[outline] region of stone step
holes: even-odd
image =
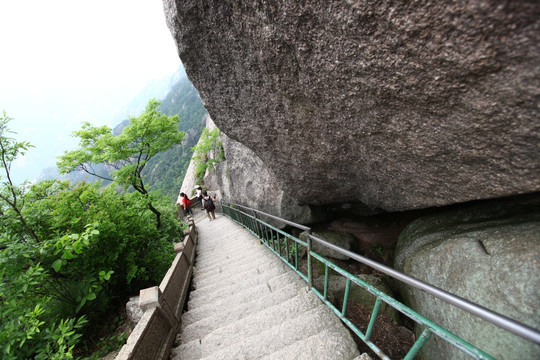
[[[274,277],[266,282],[250,288],[240,293],[233,294],[221,293],[206,297],[202,297],[188,301],[188,309],[190,310],[210,304],[215,304],[215,306],[221,306],[226,308],[230,303],[241,303],[249,301],[258,296],[263,296],[286,286],[291,282],[300,280],[299,275],[293,272],[287,272],[287,273]]]
[[[223,309],[207,306],[183,313],[181,326],[182,330],[193,323],[197,323],[201,326],[211,326],[217,328],[218,324],[229,324],[244,318],[248,316],[262,311],[265,309],[282,303],[297,296],[301,290],[302,283],[296,282],[288,285],[278,291],[275,291],[269,294],[265,294],[247,302],[228,306],[226,312]]]
[[[233,222],[229,219],[225,217],[219,217],[214,221],[210,222],[205,218],[201,219],[201,223],[197,227],[198,233],[211,234],[222,233],[223,227],[226,227],[228,232],[233,231],[239,229],[245,230],[242,226],[238,224]]]
[[[284,319],[278,325],[268,329],[254,336],[240,337],[240,341],[235,343],[226,343],[224,347],[218,347],[206,346],[205,339],[201,340],[203,360],[247,359],[258,359],[276,352],[294,343],[310,337],[322,331],[335,323],[336,316],[330,313],[326,305],[321,304],[316,308],[309,311],[301,315],[289,320]]]
[[[216,239],[212,239],[212,243],[204,245],[200,243],[197,246],[200,251],[201,255],[198,259],[198,261],[212,263],[216,260],[231,253],[235,253],[241,250],[250,250],[258,247],[262,244],[258,240],[254,238],[248,232],[240,232],[233,235],[235,236],[220,235],[216,235]]]
[[[218,296],[221,294],[233,295],[255,286],[259,285],[266,282],[271,279],[284,273],[286,269],[282,266],[270,268],[263,272],[253,274],[250,276],[243,277],[239,276],[231,277],[229,280],[225,281],[221,284],[215,284],[215,286],[209,286],[191,291],[189,297],[189,301],[195,301],[200,298],[205,298]]]
[[[182,329],[191,324],[197,322],[204,326],[212,326],[216,328],[221,323],[231,323],[238,320],[253,314],[297,296],[299,292],[306,284],[302,280],[291,283],[277,291],[269,293],[260,293],[252,300],[241,303],[235,303],[227,304],[225,312],[223,307],[205,306],[194,309],[183,314],[181,325]]]
[[[206,252],[201,253],[201,257],[208,257],[208,253],[212,252],[218,247],[229,242],[232,239],[239,237],[245,237],[251,234],[250,232],[240,226],[228,227],[226,232],[219,230],[219,225],[215,231],[210,231],[200,227],[196,228],[198,229],[197,233],[199,237],[203,237],[205,240],[203,243],[199,242],[198,245],[200,248]]]
[[[194,290],[201,290],[208,287],[218,286],[223,287],[228,283],[235,283],[240,280],[259,275],[273,268],[279,269],[283,272],[287,271],[289,268],[282,260],[275,256],[272,258],[267,258],[262,256],[257,259],[252,259],[252,262],[248,262],[239,265],[231,266],[222,272],[217,272],[202,278],[198,277],[192,280],[192,285]]]
[[[219,244],[210,252],[204,257],[198,257],[195,264],[199,267],[209,267],[218,265],[237,255],[245,253],[248,255],[256,251],[260,250],[261,246],[262,245],[250,239],[248,240],[237,237],[232,239],[227,240],[228,244]],[[197,248],[198,253],[206,250]]]
[[[191,341],[191,342],[184,344],[172,349],[170,355],[169,360],[198,360],[202,358],[202,341]],[[180,342],[181,340],[181,336],[179,336]]]
[[[265,356],[260,360],[281,360],[285,359],[308,360],[316,359],[319,360],[330,360],[343,359],[352,360],[359,359],[359,353],[356,345],[347,330],[342,327],[326,329],[319,333],[305,339],[298,341],[271,354]]]
[[[180,332],[177,339],[181,344],[171,352],[171,359],[179,360],[260,359],[270,360],[285,359],[318,359],[353,360],[359,356],[355,343],[347,330],[336,315],[312,293],[308,291],[306,282],[278,257],[263,245],[248,231],[221,216],[214,221],[202,220],[198,226],[199,240],[197,247],[197,258],[192,281],[193,288],[188,301],[188,311],[182,315]]]
[[[225,272],[230,272],[233,266],[240,266],[251,263],[257,259],[260,255],[264,259],[268,258],[268,251],[262,248],[260,251],[247,254],[245,253],[241,254],[237,254],[234,256],[231,255],[222,261],[212,265],[213,266],[199,266],[197,263],[194,268],[194,280],[197,281],[206,277]]]
[[[253,336],[263,331],[268,328],[276,326],[285,319],[292,319],[320,305],[320,300],[312,293],[302,290],[297,296],[261,310],[261,311],[242,318],[234,322],[225,322],[220,316],[216,316],[216,322],[222,326],[211,329],[211,327],[202,326],[201,322],[194,323],[184,329],[182,333],[182,341],[188,342],[198,339],[203,339],[204,346],[211,346],[216,348],[223,347],[223,342],[240,342],[242,337],[249,336]]]
[[[224,261],[209,267],[203,267],[195,266],[194,271],[194,279],[198,281],[205,278],[210,277],[224,273],[231,272],[233,267],[237,267],[248,266],[254,263],[266,261],[273,261],[280,258],[271,254],[265,249],[261,249],[261,251],[250,254],[250,256],[242,256],[245,254],[239,254],[235,257],[231,256]]]
[[[250,255],[260,253],[264,250],[264,246],[253,239],[242,239],[238,237],[230,240],[231,245],[221,244],[217,248],[212,250],[214,254],[208,254],[208,257],[202,258],[197,258],[195,263],[196,267],[208,269],[222,265],[227,262],[232,258],[243,258]],[[197,253],[204,251],[197,247]],[[236,242],[236,246],[232,244]]]
[[[221,232],[217,232],[214,234],[199,234],[205,236],[208,240],[203,243],[198,243],[198,247],[202,250],[201,255],[201,259],[209,259],[210,254],[217,255],[221,253],[221,249],[231,249],[241,247],[248,247],[256,245],[258,242],[247,230],[241,229],[236,230],[225,233]],[[234,241],[239,238],[242,241]]]
[[[276,352],[267,355],[261,358],[261,360],[310,360],[314,359],[321,360],[374,360],[367,354],[363,354],[359,355],[356,345],[352,339],[345,341],[344,336],[349,337],[351,335],[329,330],[324,330],[318,334],[309,337],[296,342]],[[202,358],[202,346],[201,342],[192,341],[181,348],[176,348],[172,350],[170,360],[197,360]],[[237,359],[246,359],[244,356]]]
[[[228,248],[229,245],[220,245],[220,248],[213,250],[215,254],[208,257],[209,258],[196,259],[195,265],[200,268],[210,269],[214,267],[222,265],[227,262],[232,258],[238,258],[240,259],[250,255],[260,253],[262,249],[260,244],[253,243],[248,246],[244,244]],[[234,239],[229,242],[238,241],[243,241],[240,239]],[[204,250],[196,249],[199,252]]]

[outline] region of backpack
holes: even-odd
[[[213,201],[211,196],[209,194],[208,199],[204,199],[205,203],[205,208],[210,211],[213,211],[215,208]]]

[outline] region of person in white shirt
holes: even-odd
[[[198,199],[201,205],[201,210],[204,210],[203,202],[202,199],[203,199],[202,190],[201,186],[197,186],[196,189],[196,193],[195,195]]]

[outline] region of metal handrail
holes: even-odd
[[[222,201],[222,203],[224,203],[232,205],[237,207],[241,207],[247,210],[255,212],[263,215],[273,219],[291,226],[293,226],[305,231],[310,230],[311,230],[311,228],[300,224],[295,223],[291,221],[275,216],[259,210],[246,206],[230,202]]]
[[[523,338],[535,343],[540,344],[540,332],[530,326],[523,324],[503,315],[451,293],[413,277],[407,275],[396,270],[350,251],[337,246],[317,237],[310,235],[312,239],[340,253],[378,270],[394,278],[426,292],[442,300],[511,332]]]
[[[495,325],[536,344],[540,344],[540,331],[496,312],[432,285],[418,279],[405,274],[382,264],[330,243],[311,234],[311,228],[281,218],[247,206],[223,201],[222,204],[226,204],[230,206],[240,207],[297,228],[308,231],[308,239],[314,240],[327,247],[375,269],[415,288],[419,289],[444,301],[483,319]],[[309,240],[307,246],[311,248]]]

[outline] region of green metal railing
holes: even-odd
[[[312,235],[310,228],[242,205],[226,202],[222,202],[223,213],[234,221],[242,225],[260,239],[271,250],[306,281],[313,292],[361,339],[382,359],[389,360],[388,356],[382,352],[380,348],[370,340],[382,302],[386,303],[424,327],[423,331],[404,358],[406,360],[413,359],[424,345],[434,334],[475,359],[496,359],[483,351],[433,322],[376,288],[329,261],[312,250],[312,240],[322,245],[369,266],[407,284],[424,291],[448,303],[471,313],[498,326],[537,344],[540,344],[540,332],[535,329],[450,293],[347,250]],[[375,303],[365,334],[347,317],[347,305],[352,283],[365,289],[376,297]],[[328,300],[329,268],[346,279],[346,284],[343,303],[341,310]],[[324,285],[322,292],[314,287],[312,277],[314,260],[324,265]],[[270,224],[269,220],[292,226],[303,231],[307,231],[307,241],[302,240]],[[302,249],[306,251],[307,257],[307,268],[304,273],[299,266],[299,253]]]

